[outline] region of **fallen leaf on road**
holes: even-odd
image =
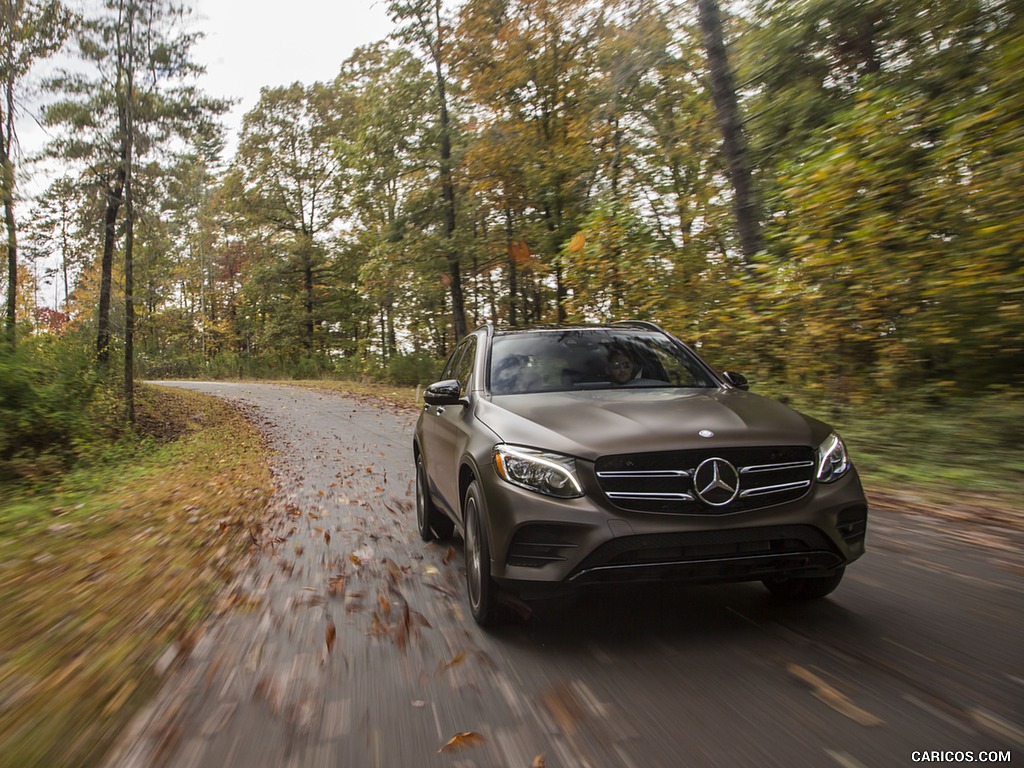
[[[464,662],[466,658],[466,651],[461,651],[447,662],[443,662],[438,670],[439,674],[444,672]]]
[[[343,594],[345,582],[344,578],[340,573],[331,578],[328,583],[328,594],[333,595]]]
[[[543,754],[538,754],[534,759],[531,765],[531,768],[546,768],[546,763],[545,763]]]
[[[474,732],[463,732],[457,734],[438,750],[439,754],[441,752],[451,751],[472,746],[476,746],[483,743],[483,737]]]
[[[835,688],[809,670],[794,663],[789,663],[787,667],[788,671],[796,677],[811,686],[813,695],[831,708],[863,726],[869,727],[881,725],[884,721],[871,713],[859,707],[843,694]]]
[[[327,626],[325,639],[328,652],[331,652],[335,643],[336,637],[336,627],[334,622],[330,621]]]
[[[545,692],[541,697],[543,704],[562,731],[567,734],[571,735],[575,733],[578,725],[584,718],[584,710],[575,693],[567,683],[560,681],[555,687]]]

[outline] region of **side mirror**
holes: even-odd
[[[750,387],[749,383],[746,377],[742,374],[728,371],[723,371],[723,377],[731,386],[744,391],[748,391]]]
[[[465,400],[460,397],[460,392],[461,388],[459,382],[454,379],[432,383],[427,388],[424,393],[424,402],[429,405],[440,406],[444,406],[465,404]]]

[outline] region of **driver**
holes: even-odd
[[[629,356],[624,350],[614,348],[609,352],[608,365],[608,375],[609,379],[613,384],[620,385],[624,385],[634,378],[637,368],[635,364]]]

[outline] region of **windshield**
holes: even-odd
[[[720,386],[698,358],[665,334],[638,329],[576,329],[517,333],[493,338],[490,367],[490,389],[495,394],[516,394],[534,392],[631,387],[667,387],[710,388]]]

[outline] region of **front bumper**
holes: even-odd
[[[758,580],[772,575],[803,576],[825,575],[854,561],[864,553],[868,507],[857,472],[853,469],[835,484],[814,483],[806,495],[797,500],[754,510],[733,513],[711,508],[700,514],[634,512],[617,508],[607,500],[592,477],[582,477],[588,495],[580,499],[558,500],[507,484],[490,471],[482,480],[487,501],[493,578],[506,589],[522,592],[595,583],[675,580],[701,583]]]

